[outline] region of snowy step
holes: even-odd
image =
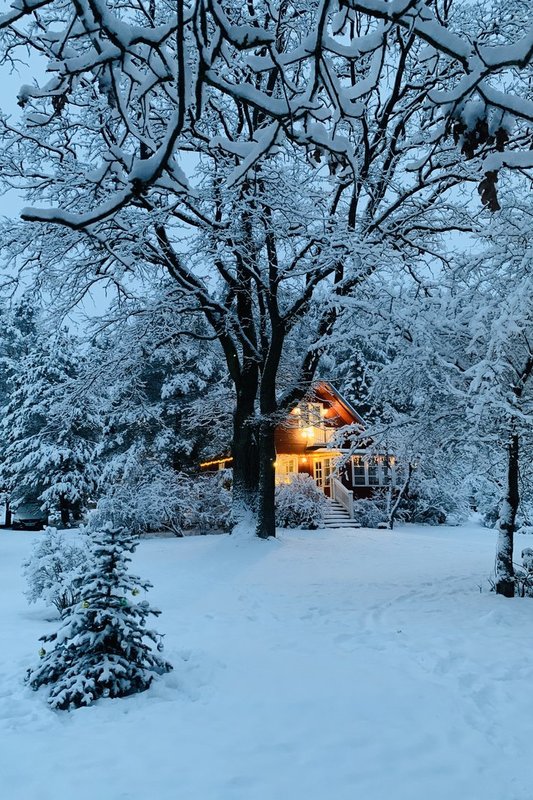
[[[346,529],[361,528],[360,524],[351,519],[346,509],[338,501],[329,499],[328,502],[328,506],[324,513],[323,522],[325,528],[333,529],[346,528]]]
[[[324,528],[332,529],[347,528],[352,529],[361,527],[360,523],[357,523],[353,520],[348,518],[343,520],[333,521],[324,521]]]
[[[338,507],[333,507],[332,505],[326,509],[324,513],[324,517],[338,517],[349,518],[349,514],[344,508],[339,505]]]

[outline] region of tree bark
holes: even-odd
[[[5,522],[4,524],[6,528],[10,528],[12,523],[12,512],[10,502],[9,500],[6,500],[5,505]]]
[[[275,441],[275,425],[272,421],[267,419],[261,423],[259,434],[259,452],[260,456],[259,473],[259,484],[256,532],[259,537],[265,539],[276,536],[275,505],[275,462],[276,458]]]
[[[515,591],[515,580],[513,562],[513,544],[516,519],[520,499],[519,492],[519,435],[515,430],[511,435],[508,447],[508,460],[507,489],[500,513],[496,560],[495,566],[496,580],[495,587],[496,593],[507,597],[514,597]]]
[[[232,494],[233,512],[236,522],[248,511],[254,511],[256,507],[259,476],[258,444],[257,425],[255,419],[255,392],[253,397],[238,398],[234,412],[232,449],[233,463],[233,487]]]
[[[68,526],[70,521],[70,507],[68,501],[61,495],[59,506],[60,504],[60,516],[62,525]]]

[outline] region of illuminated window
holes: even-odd
[[[353,456],[351,461],[353,486],[387,486],[390,484],[395,485],[396,477],[396,463],[394,457],[380,456]]]
[[[365,465],[361,457],[354,457],[352,461],[353,479],[353,486],[362,486],[366,485],[366,472]]]

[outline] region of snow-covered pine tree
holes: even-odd
[[[61,330],[51,338],[42,327],[38,336],[34,335],[27,352],[20,354],[12,368],[12,385],[7,403],[0,418],[0,435],[4,444],[0,469],[0,483],[10,491],[12,502],[23,502],[40,500],[48,511],[59,511],[63,525],[79,516],[87,499],[95,489],[97,476],[94,457],[100,426],[96,399],[87,392],[80,391],[75,382],[81,371],[84,358],[73,337]]]
[[[2,331],[0,339],[0,408],[4,409],[7,405],[14,387],[14,382],[20,360],[27,354],[33,343],[37,334],[37,309],[34,301],[24,294],[19,300],[8,307],[2,306],[0,311],[2,326]],[[0,424],[0,483],[2,495],[2,503],[5,503],[5,526],[10,528],[12,519],[12,511],[10,501],[10,486],[2,472],[2,463],[5,457],[6,443],[5,431]]]
[[[137,531],[170,529],[175,533],[181,530],[182,514],[191,504],[183,505],[184,496],[191,500],[186,473],[197,473],[198,464],[226,450],[231,436],[231,392],[223,372],[219,349],[204,325],[193,316],[181,311],[174,287],[167,280],[154,292],[116,304],[112,309],[113,325],[106,318],[94,321],[96,347],[90,372],[102,398],[104,433],[98,449],[99,469],[100,508],[112,508],[114,515],[122,508],[126,512],[120,522]]]
[[[38,666],[28,671],[27,682],[35,690],[43,686],[50,686],[49,702],[52,708],[64,710],[89,705],[103,697],[123,697],[148,689],[155,675],[171,671],[172,666],[157,654],[162,648],[161,637],[153,630],[146,627],[148,616],[159,616],[160,611],[151,607],[146,600],[136,601],[136,596],[150,588],[151,584],[129,573],[129,564],[138,540],[123,527],[115,527],[110,523],[91,533],[86,573],[82,579],[82,601],[68,608],[58,632],[42,637],[42,661]]]

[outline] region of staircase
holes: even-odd
[[[361,528],[360,524],[351,519],[347,511],[338,501],[329,499],[327,508],[324,515],[324,528]]]

